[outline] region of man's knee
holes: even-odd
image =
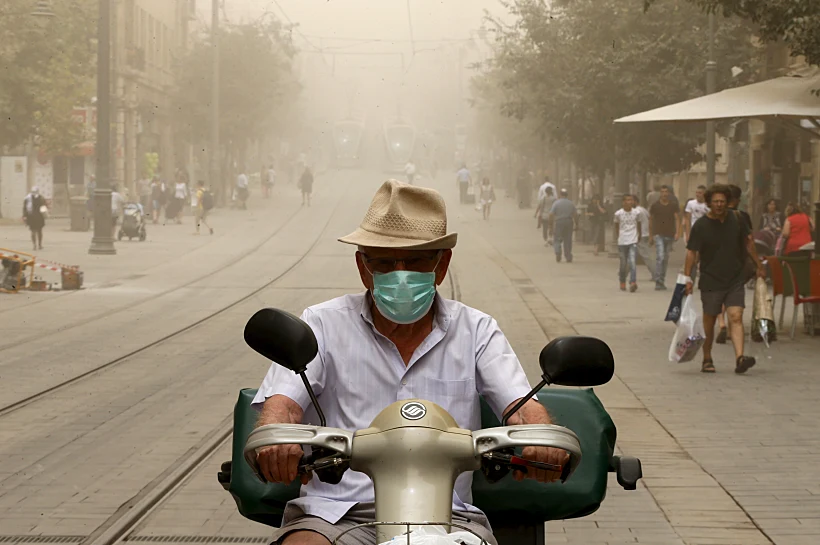
[[[329,545],[330,541],[322,535],[316,532],[307,530],[299,530],[288,534],[277,543],[280,545]]]
[[[728,319],[731,324],[743,324],[743,313],[744,309],[741,307],[727,307],[727,313]]]

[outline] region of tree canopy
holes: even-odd
[[[220,66],[219,110],[220,114],[220,141],[232,160],[243,161],[246,145],[253,140],[267,136],[286,114],[300,92],[300,86],[292,70],[292,59],[295,52],[289,38],[289,31],[276,19],[267,17],[251,23],[227,24],[221,27],[219,36]],[[178,89],[174,99],[174,110],[179,126],[189,141],[196,144],[205,144],[210,133],[212,45],[210,32],[197,37],[188,55],[180,60],[177,69]]]
[[[82,125],[73,120],[73,108],[90,104],[94,94],[96,43],[96,2],[92,0],[68,0],[52,3],[53,17],[39,17],[32,15],[34,3],[29,0],[3,0],[0,4],[0,103],[0,146],[16,147],[32,137],[40,148],[55,153],[68,152],[84,138]]]
[[[694,150],[701,138],[702,128],[651,124],[635,126],[614,126],[613,120],[622,116],[699,96],[704,93],[707,40],[707,18],[698,8],[683,0],[665,0],[645,14],[639,2],[632,0],[566,0],[549,5],[539,0],[510,0],[507,6],[516,21],[509,25],[495,19],[496,53],[489,70],[480,78],[478,102],[495,105],[502,114],[522,120],[533,131],[532,138],[544,135],[571,155],[580,166],[602,173],[611,167],[617,158],[651,171],[672,171],[684,169],[699,159]],[[748,27],[736,18],[721,28],[717,50],[720,70],[718,76],[722,87],[742,83],[753,71],[750,67],[754,54]],[[744,68],[743,78],[731,78],[732,66]]]
[[[820,64],[820,3],[816,0],[687,0],[707,12],[722,12],[726,17],[738,16],[749,20],[757,25],[760,38],[765,41],[784,42],[795,56],[805,56],[809,64]],[[644,0],[646,9],[665,0]]]

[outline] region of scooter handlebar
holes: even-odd
[[[257,449],[279,445],[288,445],[295,444],[327,449],[337,452],[344,458],[350,458],[352,450],[353,432],[344,429],[298,424],[271,424],[257,428],[250,433],[244,449],[244,456],[247,462],[257,476],[261,478],[261,474],[257,461]]]
[[[566,480],[575,470],[580,463],[582,455],[580,442],[576,434],[569,429],[559,426],[543,424],[530,424],[483,429],[473,432],[473,439],[476,456],[481,456],[492,451],[503,449],[521,447],[545,447],[561,449],[567,452],[570,458],[562,473],[561,480]]]

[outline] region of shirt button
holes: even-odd
[[[405,386],[406,386],[408,381],[406,380],[408,379],[403,379],[401,382],[402,385]]]

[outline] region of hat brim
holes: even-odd
[[[423,240],[387,236],[373,233],[360,228],[352,233],[344,237],[338,239],[338,241],[343,243],[365,247],[413,250],[444,250],[454,248],[457,242],[457,233],[451,233],[444,236],[431,240]]]

